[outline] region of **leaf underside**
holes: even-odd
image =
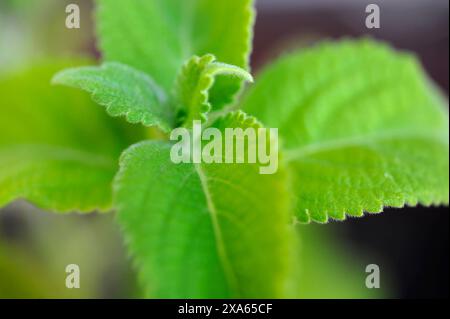
[[[449,162],[447,101],[442,98],[426,77],[415,58],[406,54],[395,52],[386,46],[365,40],[356,42],[326,43],[314,48],[283,57],[263,72],[242,103],[244,110],[260,119],[266,126],[279,128],[288,165],[293,177],[292,186],[297,218],[302,222],[327,222],[329,218],[343,220],[348,216],[362,216],[364,212],[375,213],[381,212],[384,206],[401,207],[405,205],[427,205],[449,204]]]

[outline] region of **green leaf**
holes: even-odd
[[[50,79],[56,71],[67,66],[82,63],[81,61],[43,63],[22,71],[0,78],[0,110],[1,114],[0,121],[1,132],[0,137],[0,207],[18,198],[25,198],[42,208],[59,212],[78,211],[87,212],[97,209],[105,211],[111,208],[111,183],[118,166],[117,162],[121,151],[144,136],[143,131],[126,126],[106,115],[102,109],[90,101],[86,94],[65,88],[54,87],[50,86]]]
[[[249,69],[249,55],[251,50],[252,34],[252,28],[254,19],[253,0],[232,0],[222,1],[200,0],[131,0],[127,1],[117,0],[98,0],[97,18],[100,47],[106,61],[118,61],[132,66],[149,74],[169,92],[173,86],[177,75],[184,62],[194,55],[201,56],[210,53],[215,55],[219,61],[246,69]],[[219,78],[211,92],[211,103],[214,109],[219,109],[231,102],[234,95],[240,88],[242,81],[236,78]]]
[[[172,143],[151,141],[135,145],[125,152],[121,160],[121,168],[115,181],[115,204],[118,209],[118,219],[140,271],[140,276],[149,297],[166,298],[223,298],[280,297],[285,296],[286,284],[290,271],[293,240],[288,226],[289,212],[283,171],[273,175],[260,175],[257,164],[174,164],[170,157]],[[260,127],[256,122],[240,113],[234,113],[216,122],[215,126],[222,131],[226,127]]]
[[[341,220],[347,215],[362,216],[364,212],[375,213],[381,212],[384,206],[448,204],[449,183],[448,113],[445,109],[446,102],[429,82],[415,58],[403,53],[398,53],[383,45],[367,41],[330,43],[284,57],[264,71],[243,102],[244,109],[259,118],[266,126],[278,128],[283,141],[286,159],[293,175],[293,186],[297,216],[301,222],[313,221],[325,222],[330,218]]]
[[[221,75],[227,75],[243,79],[253,83],[253,77],[246,71],[238,67],[218,62],[216,62],[213,55],[208,54],[202,57],[195,56],[188,60],[183,67],[181,73],[178,77],[176,87],[176,102],[178,106],[178,113],[182,115],[178,120],[189,128],[194,120],[206,121],[207,114],[211,109],[211,105],[209,101],[209,91],[213,86],[216,76]]]
[[[82,67],[69,69],[62,71],[55,75],[52,81],[55,84],[61,84],[81,89],[91,93],[94,101],[99,104],[106,107],[108,114],[114,117],[119,116],[125,116],[128,122],[133,123],[141,123],[146,126],[152,126],[156,125],[167,132],[171,129],[173,120],[173,113],[166,104],[166,96],[162,89],[157,86],[149,76],[126,65],[113,62],[105,63],[100,67]]]

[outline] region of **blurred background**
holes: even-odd
[[[302,238],[301,296],[308,298],[449,298],[449,208],[419,208],[387,209],[384,214],[323,225],[296,226]],[[131,298],[140,296],[138,285],[112,214],[68,215],[56,215],[40,211],[26,202],[18,201],[0,210],[0,298]],[[449,84],[449,33],[448,24],[449,2],[445,0],[259,0],[252,63],[256,73],[266,63],[284,51],[307,46],[324,39],[369,36],[387,41],[395,47],[415,52],[430,75],[448,96]],[[0,0],[0,76],[44,58],[85,55],[99,57],[95,44],[92,0]],[[64,28],[66,15],[65,8],[68,3],[77,3],[81,9],[81,30]],[[81,289],[65,289],[65,266],[72,263],[79,264],[81,271]],[[381,288],[369,290],[365,286],[365,269],[367,264],[378,264],[381,271]],[[367,29],[365,7],[371,3],[378,4],[381,10],[381,29]]]

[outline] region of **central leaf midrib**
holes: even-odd
[[[215,237],[217,252],[225,274],[228,283],[232,291],[232,295],[239,295],[239,290],[236,276],[227,253],[227,251],[218,219],[217,209],[214,204],[208,185],[207,177],[202,169],[200,164],[195,164],[195,169],[198,175],[207,204],[208,211],[210,216]]]

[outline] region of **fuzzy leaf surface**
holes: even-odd
[[[145,136],[140,129],[128,127],[106,115],[100,107],[91,102],[89,97],[84,93],[65,88],[51,86],[50,81],[54,73],[62,68],[87,61],[60,62],[43,63],[13,74],[6,75],[0,79],[0,110],[1,114],[0,121],[1,132],[0,137],[0,207],[20,198],[27,199],[41,208],[59,212],[79,211],[88,212],[96,209],[105,211],[111,208],[111,183],[118,166],[118,159],[122,150]]]
[[[98,5],[97,12],[98,32],[100,43],[100,48],[106,61],[117,61],[132,66],[137,69],[145,72],[154,78],[156,82],[169,92],[174,85],[176,77],[184,62],[194,55],[202,56],[209,53],[215,55],[218,60],[247,70],[249,66],[249,57],[251,49],[252,31],[254,17],[253,0],[233,0],[221,1],[199,0],[131,0],[127,1],[117,0],[97,0]],[[233,96],[239,91],[242,81],[237,78],[221,78],[217,79],[216,83],[212,89],[210,101],[214,109],[220,109],[233,100]]]
[[[283,171],[273,175],[260,175],[257,164],[174,164],[170,157],[172,143],[151,141],[138,144],[126,151],[121,160],[121,168],[115,181],[115,203],[118,210],[118,219],[133,255],[148,297],[165,298],[224,298],[279,297],[286,296],[286,281],[290,273],[293,240],[288,226],[289,214]],[[216,127],[221,130],[227,127],[251,127],[259,124],[241,113],[234,113],[216,122]]]
[[[149,76],[126,65],[115,62],[108,62],[97,68],[92,66],[67,69],[60,72],[54,76],[52,82],[55,84],[59,84],[81,89],[90,93],[94,101],[99,104],[106,107],[108,114],[114,117],[120,116],[124,116],[129,123],[140,123],[146,126],[152,126],[156,125],[166,132],[172,128],[173,113],[166,104],[166,94]]]
[[[216,61],[213,55],[208,54],[202,57],[195,56],[188,60],[183,67],[181,72],[177,79],[176,90],[176,102],[178,106],[178,112],[181,113],[181,118],[177,119],[187,127],[195,120],[206,121],[207,115],[211,110],[211,105],[209,99],[209,91],[213,86],[216,76],[221,75],[225,75],[233,77],[240,78],[249,82],[253,82],[253,78],[247,71],[235,66],[222,63]]]
[[[266,126],[278,128],[282,138],[286,156],[293,178],[293,194],[296,205],[296,215],[301,222],[327,222],[329,218],[341,220],[349,216],[362,216],[364,212],[375,213],[381,212],[384,206],[401,207],[405,205],[428,205],[449,204],[449,158],[447,101],[443,99],[425,75],[416,59],[408,54],[399,53],[384,45],[366,40],[355,42],[328,43],[281,58],[263,72],[244,100],[243,105],[244,110],[260,119]]]

